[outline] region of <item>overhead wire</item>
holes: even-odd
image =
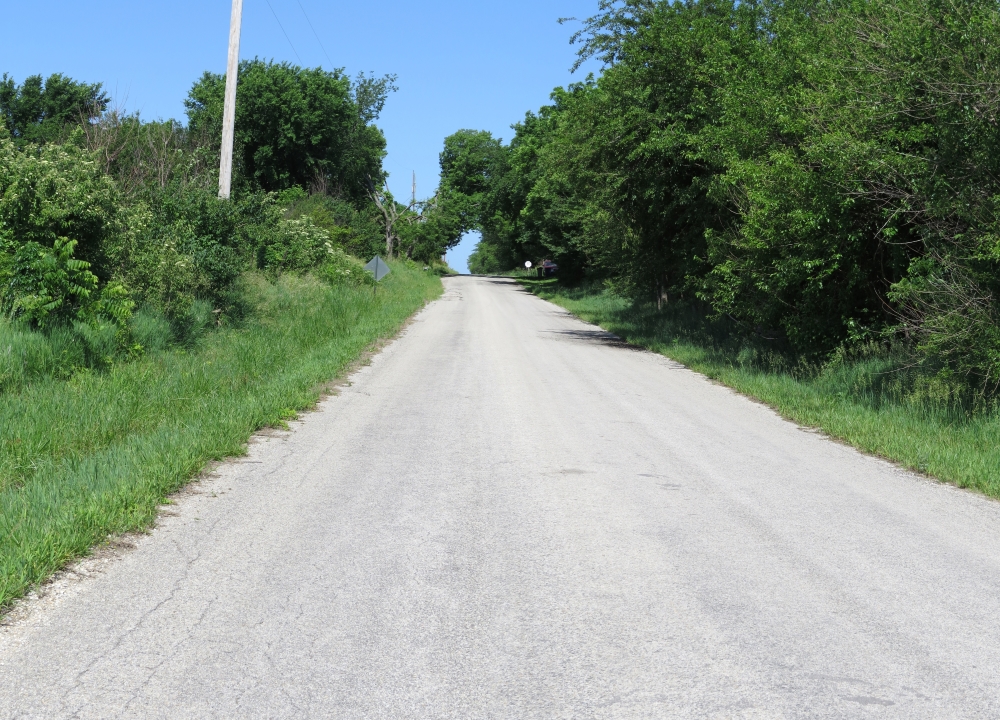
[[[291,40],[280,21],[269,0],[265,0],[273,15],[279,27],[284,35],[300,64],[304,64],[296,50]]]
[[[317,40],[324,54],[329,62],[332,70],[333,66],[333,62],[327,52],[306,11],[300,0],[296,0],[309,26]]]

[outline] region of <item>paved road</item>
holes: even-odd
[[[635,351],[502,280],[447,279],[447,292],[345,390],[286,434],[255,443],[248,458],[221,468],[129,553],[88,564],[92,578],[64,580],[0,635],[0,718],[999,718],[1000,714],[1000,504],[917,478],[780,420],[771,412],[656,355]]]

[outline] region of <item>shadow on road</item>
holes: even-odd
[[[569,340],[607,347],[612,347],[637,352],[645,352],[644,349],[630,344],[613,334],[602,330],[544,330],[541,334],[560,336]]]

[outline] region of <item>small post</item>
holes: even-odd
[[[238,76],[241,27],[243,0],[233,0],[232,9],[226,82],[219,180],[219,198],[228,199],[231,193],[232,165],[236,95]]]

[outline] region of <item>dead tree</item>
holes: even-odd
[[[396,245],[399,239],[394,227],[402,214],[412,210],[415,204],[415,200],[411,205],[404,208],[395,201],[391,193],[384,184],[377,189],[369,176],[368,181],[368,194],[382,214],[385,234],[387,259],[391,259]]]

